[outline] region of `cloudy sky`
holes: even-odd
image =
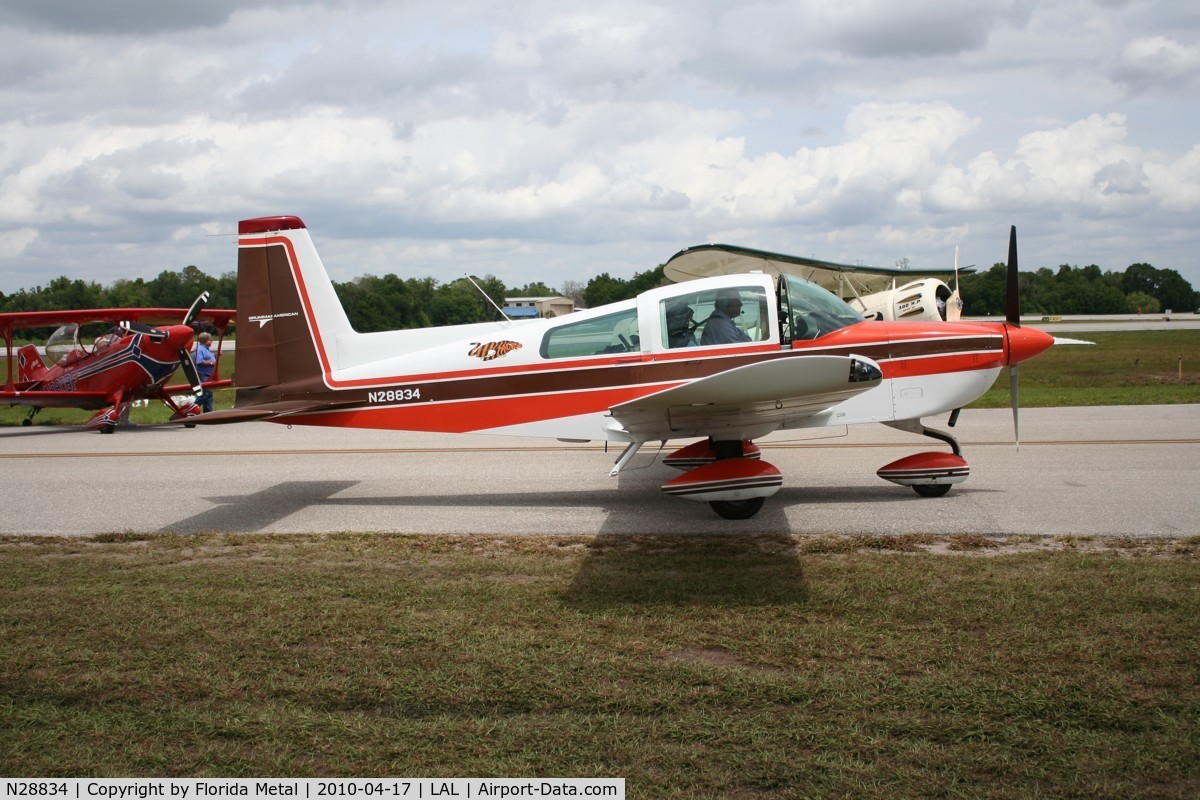
[[[489,1],[217,0],[6,0],[0,11],[0,292],[34,287],[62,274],[106,284],[194,264],[212,275],[234,270],[238,219],[292,213],[305,220],[335,280],[371,273],[452,280],[466,273],[496,275],[512,286],[539,279],[555,287],[604,272],[628,278],[694,243],[723,242],[853,263],[947,267],[960,245],[964,262],[988,266],[1005,258],[1008,225],[1019,226],[1022,269],[1092,264],[1118,271],[1137,261],[1178,270],[1200,289],[1200,5],[1192,0],[791,0]]]

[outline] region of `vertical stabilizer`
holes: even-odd
[[[43,380],[49,372],[38,353],[36,345],[28,344],[19,349],[17,358],[18,362],[18,381],[23,383]]]
[[[239,406],[294,397],[325,389],[327,375],[337,368],[338,340],[354,333],[303,222],[293,215],[245,220],[239,223],[236,380]]]

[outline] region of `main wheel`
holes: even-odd
[[[942,497],[948,493],[952,485],[947,482],[942,484],[916,484],[911,486],[918,495],[929,498]]]
[[[763,507],[766,497],[755,497],[743,500],[733,501],[710,501],[709,505],[718,515],[726,519],[735,520],[747,519],[752,517]]]

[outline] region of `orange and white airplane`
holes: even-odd
[[[1015,228],[1009,243],[1010,305],[1007,322],[871,321],[830,292],[793,275],[759,272],[718,275],[656,288],[633,299],[552,319],[367,333],[353,331],[303,222],[293,215],[244,220],[239,224],[237,401],[234,408],[194,418],[202,424],[260,419],[290,424],[546,437],[577,441],[605,440],[627,445],[609,474],[616,475],[645,442],[699,438],[663,460],[685,472],[662,486],[664,493],[707,503],[724,518],[749,518],[783,485],[780,470],[762,460],[753,440],[778,430],[880,423],[947,442],[952,452],[924,451],[886,465],[877,474],[927,496],[939,496],[970,473],[955,437],[924,426],[922,418],[956,411],[985,393],[1005,365],[1012,367],[1015,402],[1015,365],[1048,349],[1054,339],[1041,331],[1021,327],[1017,310]]]

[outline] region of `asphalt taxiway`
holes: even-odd
[[[945,445],[878,425],[779,433],[761,441],[764,458],[784,472],[784,486],[754,519],[736,522],[720,519],[705,505],[663,495],[658,486],[678,473],[660,463],[667,450],[648,444],[618,478],[607,477],[620,448],[529,439],[333,429],[254,423],[203,428],[139,427],[105,435],[72,428],[0,428],[0,533],[73,536],[122,532],[316,532],[361,531],[429,533],[564,534],[770,532],[868,534],[1066,534],[1100,536],[1186,536],[1200,533],[1200,405],[1021,410],[1021,448],[1012,444],[1012,419],[1009,410],[965,410],[956,429],[973,474],[943,498],[927,499],[876,478],[875,469],[907,454]]]

